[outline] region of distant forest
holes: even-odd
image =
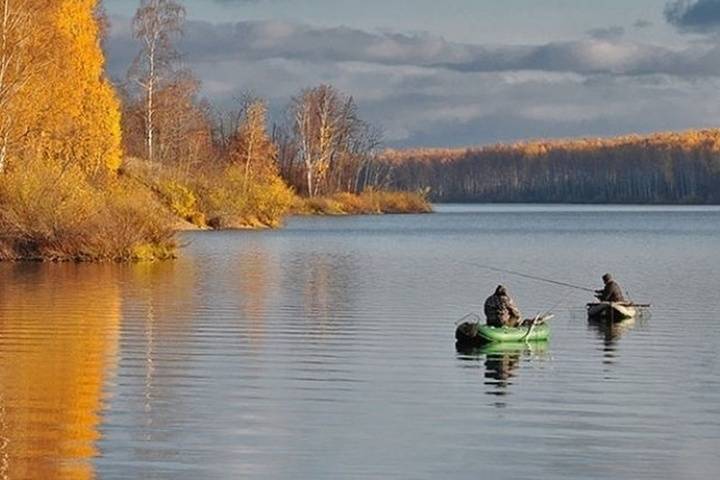
[[[393,187],[404,190],[429,190],[430,198],[438,202],[508,202],[629,203],[720,204],[720,129],[662,133],[645,136],[628,136],[613,138],[533,142],[462,149],[435,149],[387,150],[382,158],[392,169]]]

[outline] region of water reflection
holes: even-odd
[[[293,296],[302,291],[303,316],[311,320],[317,325],[324,328],[337,327],[339,313],[346,313],[353,308],[355,302],[353,296],[355,290],[354,285],[355,273],[359,268],[351,256],[336,254],[313,254],[296,256],[291,263],[287,278],[304,285],[302,289],[298,289],[296,285],[287,285],[285,290]]]
[[[588,328],[595,331],[603,343],[603,364],[614,364],[617,359],[618,342],[622,337],[635,328],[637,320],[634,318],[618,322],[614,322],[606,319],[588,319]]]
[[[485,392],[490,396],[503,397],[509,394],[509,388],[513,383],[523,359],[531,360],[547,353],[547,342],[529,342],[527,343],[494,343],[479,347],[457,347],[459,360],[474,362],[482,362],[484,369],[484,384],[489,387]],[[504,403],[499,403],[498,406],[504,406]]]
[[[262,344],[266,334],[266,324],[265,319],[270,287],[278,282],[278,271],[272,267],[277,264],[270,259],[267,250],[258,245],[251,250],[242,252],[236,257],[235,270],[239,275],[237,281],[229,283],[237,285],[241,311],[248,324],[247,335],[250,343],[258,347]]]
[[[112,266],[81,267],[74,265],[12,265],[0,269],[0,458],[0,479],[90,479],[96,476],[91,460],[97,453],[98,427],[101,421],[104,386],[116,367],[121,306],[116,268]]]
[[[128,404],[121,404],[116,413],[125,421],[131,420],[133,427],[125,432],[133,447],[135,456],[146,461],[169,457],[166,452],[161,452],[159,446],[169,438],[168,428],[177,423],[177,417],[191,418],[190,407],[180,393],[182,387],[176,382],[165,382],[163,378],[182,378],[191,363],[192,353],[187,344],[187,338],[193,333],[192,312],[202,307],[203,296],[196,296],[194,288],[198,282],[197,273],[192,263],[183,262],[165,262],[161,263],[143,263],[123,267],[123,317],[138,319],[124,329],[123,343],[125,348],[121,366],[126,377]],[[105,452],[105,456],[115,454],[119,457],[128,452]]]
[[[615,322],[604,320],[589,320],[588,322],[589,328],[595,330],[603,341],[606,347],[610,347],[614,346],[618,343],[619,339],[630,331],[636,327],[636,319],[632,318],[619,322]]]
[[[538,472],[551,479],[581,478],[590,471],[597,480],[655,478],[711,478],[720,468],[717,452],[720,394],[717,357],[720,331],[712,320],[719,286],[716,235],[661,233],[668,222],[690,230],[720,223],[718,215],[690,221],[683,215],[653,219],[646,216],[579,218],[562,214],[545,218],[546,233],[537,233],[538,214],[465,217],[442,216],[335,220],[307,219],[321,229],[192,234],[193,242],[175,263],[98,267],[33,266],[20,268],[0,264],[0,478],[132,478],[207,479],[464,478],[469,471],[482,471],[496,479],[530,478]],[[463,259],[476,258],[482,251],[510,268],[581,282],[589,271],[616,270],[659,304],[650,330],[639,321],[632,331],[588,326],[582,300],[577,302],[582,318],[559,316],[553,325],[552,363],[545,344],[451,353],[450,322],[438,321],[461,309],[496,275],[461,265]],[[518,282],[518,293],[536,306],[548,297],[547,286]],[[602,365],[605,345],[622,351],[622,365]],[[672,287],[682,280],[691,282],[684,295],[674,298]],[[503,454],[509,451],[524,452],[509,464]],[[684,336],[676,335],[681,312]]]

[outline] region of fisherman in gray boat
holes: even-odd
[[[621,288],[619,284],[615,281],[610,273],[606,273],[602,278],[604,283],[604,288],[600,290],[595,290],[596,296],[601,302],[610,302],[617,303],[626,301]]]
[[[486,316],[488,326],[499,327],[507,326],[508,327],[517,327],[521,322],[522,315],[504,286],[499,285],[494,294],[487,299],[484,305],[484,312]]]

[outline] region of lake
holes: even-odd
[[[284,230],[249,232],[200,232],[183,234],[184,249],[176,262],[130,265],[0,264],[0,478],[17,479],[466,479],[708,479],[720,472],[720,207],[610,207],[506,205],[440,205],[435,215],[290,219]],[[453,337],[455,322],[468,312],[478,312],[499,282],[506,285],[526,315],[553,310],[552,339],[546,344],[457,352]],[[603,272],[612,272],[634,300],[653,304],[650,314],[613,330],[587,323],[583,305],[593,299],[589,293],[489,270],[487,265],[599,289]]]

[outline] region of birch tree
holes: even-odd
[[[41,62],[31,46],[33,33],[37,33],[37,29],[33,22],[33,9],[27,0],[0,0],[0,174],[4,171],[7,164],[7,159],[15,125],[13,115],[16,99],[28,82],[41,66]]]
[[[361,172],[371,161],[380,142],[380,135],[367,123],[360,119],[354,100],[350,97],[344,96],[333,87],[328,85],[322,85],[316,88],[304,90],[293,99],[291,106],[292,130],[304,176],[304,190],[308,196],[312,197],[322,193],[334,193],[338,191],[352,191],[361,186],[365,177]],[[293,159],[286,158],[283,153],[282,163],[295,163]],[[281,165],[282,171],[288,171],[287,165]],[[283,152],[292,150],[281,148]],[[288,179],[292,184],[294,179]]]
[[[157,110],[156,94],[163,81],[171,76],[174,70],[174,62],[177,58],[177,53],[173,45],[173,40],[181,35],[185,18],[185,9],[180,3],[174,0],[141,0],[140,6],[137,11],[133,20],[133,28],[135,37],[141,42],[142,47],[131,69],[130,75],[142,91],[145,103],[144,120],[146,153],[148,160],[153,161],[155,156],[155,121]]]
[[[294,132],[300,147],[299,151],[305,172],[306,191],[309,197],[316,196],[320,191],[322,182],[328,171],[334,158],[341,146],[340,142],[342,130],[345,124],[339,95],[333,87],[327,85],[323,85],[312,89],[305,90],[297,97],[293,101]]]

